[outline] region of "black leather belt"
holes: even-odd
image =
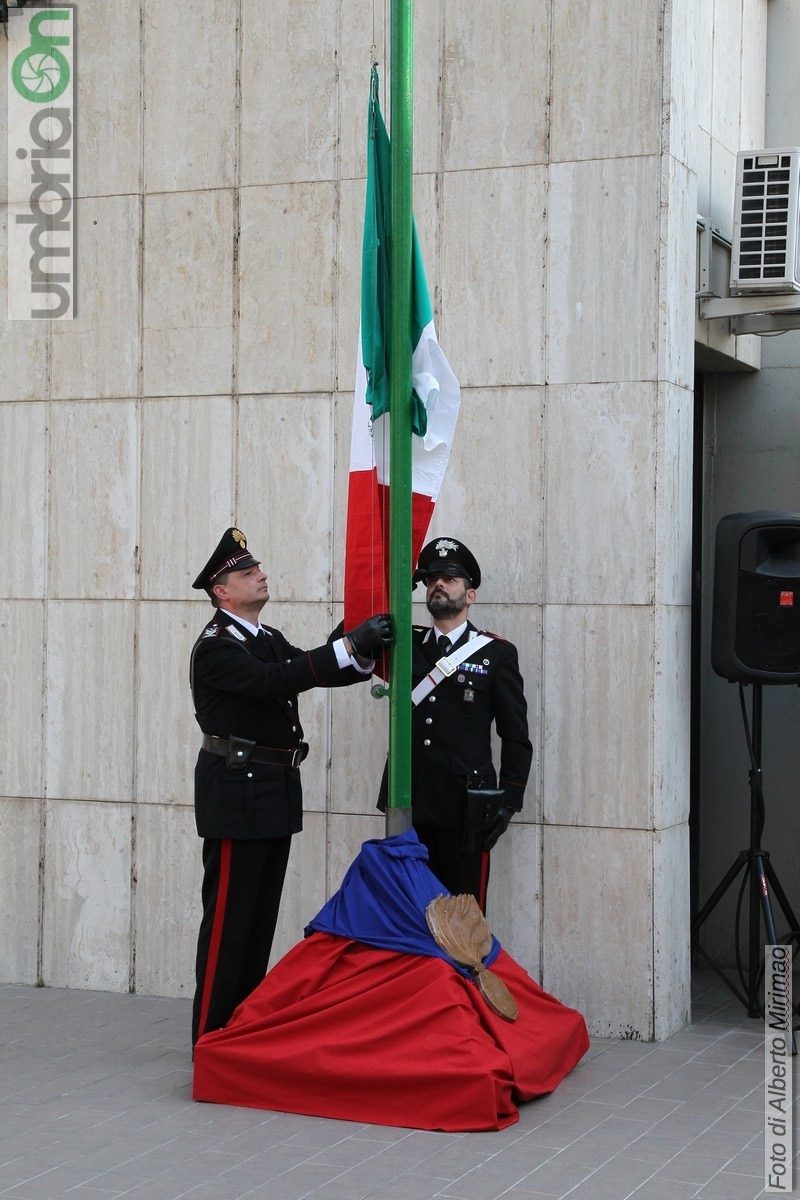
[[[243,739],[235,739],[235,745],[242,748],[232,750],[228,740],[214,735],[203,734],[202,748],[208,752],[227,758],[233,766],[237,756],[243,768],[249,761],[290,768],[298,767],[308,754],[308,744],[302,741],[297,748],[274,748],[259,746],[248,742]]]

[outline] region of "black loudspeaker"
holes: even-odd
[[[711,660],[713,668],[720,676],[734,682],[785,684],[800,683],[800,514],[774,511],[729,514],[720,520],[716,530]]]

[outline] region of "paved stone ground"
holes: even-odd
[[[502,1132],[450,1135],[195,1103],[190,1099],[189,1001],[16,986],[0,986],[0,1199],[5,1200],[284,1200],[434,1200],[531,1200],[566,1197],[576,1200],[751,1200],[763,1194],[763,1030],[712,976],[702,978],[696,989],[693,1026],[663,1044],[595,1040],[587,1057],[552,1096],[522,1106],[520,1123]]]

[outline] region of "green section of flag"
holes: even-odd
[[[391,236],[391,170],[390,141],[381,113],[378,95],[379,85],[377,68],[372,68],[368,117],[366,204],[362,252],[361,323],[362,356],[367,375],[366,402],[371,406],[373,420],[389,411],[390,382],[389,377],[390,295],[389,243]],[[412,223],[412,294],[411,317],[407,349],[409,361],[424,329],[432,320],[432,311],[415,224]],[[427,413],[423,399],[412,389],[412,430],[422,438],[427,431]]]

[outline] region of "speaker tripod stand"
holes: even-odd
[[[789,932],[781,941],[800,945],[800,926],[771,863],[769,853],[761,847],[765,816],[761,761],[762,737],[762,684],[755,681],[752,685],[752,737],[749,729],[743,686],[739,684],[739,694],[751,766],[749,774],[750,792],[750,846],[740,853],[692,923],[691,930],[693,947],[714,970],[747,1010],[748,1016],[754,1018],[763,1015],[759,994],[763,968],[761,924],[763,918],[765,945],[778,943],[770,893],[771,889],[789,926]],[[699,943],[699,930],[743,870],[744,872],[737,907],[735,938],[737,966],[741,991]],[[742,964],[739,945],[739,921],[743,896],[749,880],[748,958],[746,975]]]

